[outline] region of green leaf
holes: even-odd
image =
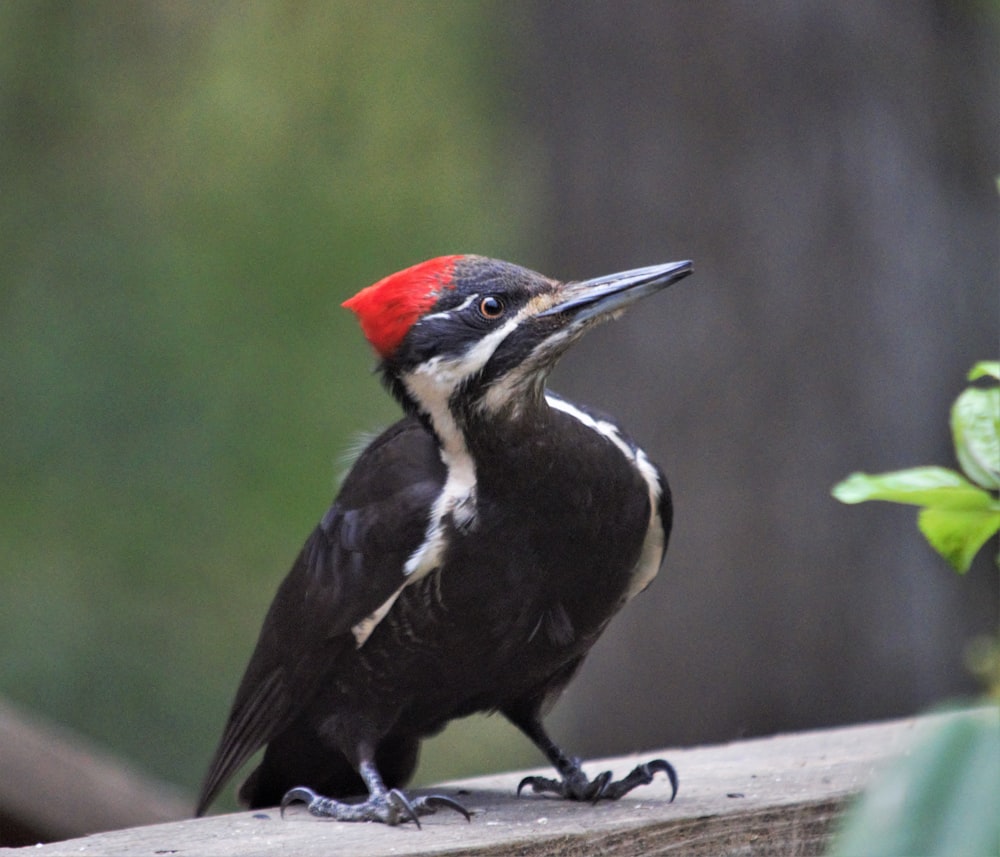
[[[932,507],[923,509],[918,516],[918,526],[931,545],[957,572],[966,573],[976,554],[986,541],[1000,529],[1000,509],[949,509]]]
[[[980,510],[994,507],[996,503],[989,493],[974,485],[956,471],[940,467],[927,466],[881,474],[855,473],[836,485],[832,491],[833,496],[842,502],[851,504],[872,500],[879,500],[943,508]]]
[[[994,491],[1000,489],[1000,387],[985,389],[969,387],[956,399],[951,412],[951,426],[957,458],[963,469],[970,478],[984,487]]]
[[[1000,792],[997,787],[997,772],[1000,767],[1000,726],[995,706],[954,715],[935,725],[911,751],[896,761],[878,778],[846,815],[831,854],[835,857],[914,857],[980,857],[995,853],[1000,835]]]
[[[968,375],[968,380],[973,381],[983,377],[992,377],[1000,381],[1000,361],[980,361],[973,366]]]

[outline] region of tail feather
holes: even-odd
[[[367,796],[367,789],[352,763],[342,753],[324,749],[320,740],[303,722],[297,722],[270,743],[261,763],[250,775],[239,790],[240,803],[250,809],[276,806],[288,790],[300,786],[306,786],[327,797],[342,799]],[[415,770],[419,754],[419,740],[414,738],[392,738],[383,742],[376,753],[375,764],[389,788],[401,787],[407,783]]]

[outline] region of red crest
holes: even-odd
[[[454,288],[453,278],[455,265],[463,257],[459,254],[434,258],[395,273],[362,290],[341,304],[356,314],[365,336],[382,358],[389,358],[417,319],[435,304],[442,290],[446,288]]]

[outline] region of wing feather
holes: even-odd
[[[307,540],[287,577],[281,584],[265,618],[258,642],[238,689],[229,718],[203,784],[195,813],[201,815],[233,774],[262,747],[297,717],[326,677],[337,671],[338,661],[355,649],[351,628],[378,609],[405,581],[402,566],[423,540],[432,504],[442,489],[446,476],[435,439],[415,420],[407,417],[385,431],[366,449],[348,475],[335,502]]]

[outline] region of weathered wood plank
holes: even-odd
[[[522,772],[451,782],[436,790],[456,796],[475,815],[469,824],[451,811],[425,818],[422,831],[410,824],[392,828],[376,824],[347,824],[314,819],[300,808],[290,810],[283,821],[276,812],[238,813],[111,832],[32,848],[38,857],[191,855],[225,857],[232,855],[351,855],[466,855],[480,857],[555,855],[574,857],[585,854],[630,855],[813,855],[822,853],[830,830],[846,799],[860,790],[882,763],[906,750],[919,723],[936,719],[928,717],[743,741],[725,745],[616,758],[587,765],[591,773],[610,767],[621,776],[638,762],[661,754],[678,768],[682,787],[675,803],[669,803],[669,786],[663,777],[614,804],[582,805],[536,796],[513,796]],[[0,854],[13,856],[18,849],[0,849]]]

